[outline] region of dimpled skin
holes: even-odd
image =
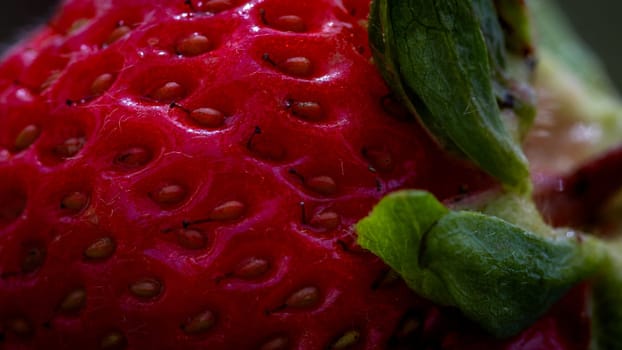
[[[0,68],[0,349],[455,349],[582,349],[589,338],[583,288],[574,291],[546,317],[512,340],[493,341],[454,311],[432,305],[416,296],[375,257],[356,246],[353,226],[386,193],[403,188],[424,188],[445,200],[492,187],[491,180],[465,163],[441,151],[412,118],[406,116],[388,96],[388,90],[371,62],[364,26],[369,4],[365,1],[217,0],[204,1],[162,0],[66,0],[52,20],[6,55]]]

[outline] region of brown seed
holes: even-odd
[[[312,63],[308,58],[304,57],[293,57],[287,59],[279,64],[279,69],[285,73],[292,76],[301,77],[306,77],[312,74]]]
[[[193,110],[189,115],[192,120],[198,124],[205,127],[213,128],[221,126],[225,122],[225,117],[223,113],[217,110],[212,108],[205,107]]]
[[[107,73],[103,73],[94,79],[90,87],[90,94],[96,96],[102,95],[104,93],[111,87],[114,82],[115,78],[113,74]]]
[[[75,20],[69,28],[68,27],[67,34],[71,34],[76,32],[87,24],[88,24],[90,20],[87,18],[82,18]]]
[[[145,299],[149,299],[157,297],[161,292],[163,287],[161,282],[153,278],[145,278],[131,284],[129,287],[130,292],[135,296],[139,298]]]
[[[174,184],[170,184],[162,187],[156,192],[152,195],[153,200],[158,203],[162,205],[167,205],[176,204],[180,202],[185,198],[186,194],[185,188],[180,185]]]
[[[245,260],[239,264],[234,273],[235,276],[244,279],[252,279],[257,278],[265,274],[269,270],[270,266],[269,262],[267,260],[255,257],[252,257]]]
[[[46,253],[44,249],[40,247],[34,246],[30,246],[32,247],[27,248],[24,255],[21,266],[24,273],[28,273],[33,272],[41,267],[45,261]]]
[[[186,92],[184,87],[180,84],[173,81],[169,81],[160,86],[149,93],[147,97],[156,101],[164,103],[171,103],[180,99],[184,96]]]
[[[72,192],[64,197],[61,201],[61,208],[69,210],[69,211],[78,212],[85,208],[88,203],[89,199],[88,195],[84,193],[80,192]]]
[[[318,288],[313,286],[309,286],[301,289],[289,296],[285,303],[287,307],[294,308],[306,308],[310,307],[314,305],[319,301],[320,297],[320,292]]]
[[[86,292],[83,288],[79,288],[72,291],[68,294],[65,297],[61,302],[59,308],[62,311],[68,313],[72,313],[77,311],[81,309],[85,305],[86,299]]]
[[[54,70],[49,73],[49,74],[45,81],[41,84],[40,89],[44,90],[48,88],[52,85],[58,80],[62,73],[62,71],[60,70]]]
[[[178,41],[176,48],[177,53],[181,55],[190,57],[199,55],[208,52],[211,48],[211,43],[209,39],[205,36],[198,33],[194,33],[189,36]]]
[[[123,37],[131,31],[130,27],[126,25],[122,25],[117,27],[111,32],[111,33],[105,42],[106,45],[110,45],[118,40]]]
[[[246,205],[240,201],[232,200],[221,204],[213,209],[209,217],[212,220],[219,221],[223,221],[234,220],[238,219],[245,213],[246,209]]]
[[[114,241],[111,237],[104,237],[98,239],[86,248],[84,252],[84,256],[88,259],[96,260],[100,260],[105,259],[111,256],[114,252],[116,248],[116,245]]]
[[[121,333],[117,331],[114,331],[109,333],[103,337],[100,343],[100,349],[121,349],[125,347],[127,342],[125,336]]]
[[[114,164],[120,165],[127,168],[135,168],[143,166],[151,160],[151,153],[146,149],[142,147],[132,147],[118,154],[114,160]]]
[[[78,154],[78,153],[84,146],[87,140],[83,137],[73,137],[67,139],[61,144],[54,147],[53,152],[58,156],[62,158],[69,158],[73,157]]]
[[[285,15],[281,16],[274,21],[272,25],[276,28],[283,31],[298,32],[306,32],[306,26],[302,18],[298,16],[294,15]]]
[[[177,235],[178,241],[181,246],[188,249],[203,249],[206,245],[207,241],[203,234],[197,230],[191,229],[179,229]]]
[[[284,336],[280,336],[270,340],[263,344],[260,348],[260,350],[284,350],[289,349],[289,343],[290,343],[288,338]]]
[[[349,348],[358,343],[361,337],[360,331],[352,330],[345,333],[336,340],[336,341],[331,344],[330,349],[345,349]]]
[[[233,4],[231,0],[209,0],[206,2],[204,2],[202,7],[200,8],[204,11],[215,13],[221,12],[231,8]]]
[[[25,337],[31,335],[34,330],[29,321],[21,317],[20,317],[9,320],[7,323],[7,328],[11,331],[17,335],[21,337]]]
[[[181,326],[183,331],[188,334],[197,334],[204,333],[210,330],[214,325],[216,321],[216,318],[213,312],[209,310],[207,310],[189,319]]]
[[[14,143],[14,149],[17,151],[21,151],[27,148],[34,143],[39,136],[40,135],[40,131],[39,127],[33,124],[30,124],[25,127],[17,136]]]
[[[337,191],[337,187],[336,183],[332,177],[326,176],[317,176],[312,178],[311,178],[306,181],[306,186],[311,190],[317,193],[324,195],[334,195]]]
[[[292,114],[301,118],[302,119],[310,121],[318,121],[324,119],[324,113],[320,104],[316,102],[306,101],[294,101],[291,105],[291,110]]]
[[[325,211],[317,214],[312,217],[309,224],[313,227],[322,229],[327,230],[332,230],[338,227],[340,223],[340,215],[332,211]]]

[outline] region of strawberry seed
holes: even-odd
[[[61,201],[61,205],[60,205],[62,209],[66,209],[73,212],[78,212],[85,208],[89,201],[89,197],[85,193],[79,192],[72,192],[64,197]]]
[[[197,315],[196,315],[188,320],[181,327],[184,332],[188,334],[197,334],[204,333],[210,330],[214,325],[216,321],[216,318],[213,312],[209,310],[207,310]]]
[[[33,124],[30,124],[25,127],[17,136],[14,143],[14,148],[17,152],[24,150],[34,143],[39,136],[40,135],[40,131],[39,127]]]
[[[270,266],[269,262],[264,259],[252,257],[245,260],[239,264],[235,271],[234,276],[244,279],[252,279],[257,278],[265,274],[269,270]]]
[[[72,291],[68,294],[65,297],[61,302],[59,309],[64,312],[70,313],[75,312],[82,308],[86,301],[86,292],[83,288],[79,288]]]
[[[208,52],[211,48],[211,43],[209,39],[205,36],[198,33],[194,33],[189,36],[178,41],[176,48],[176,52],[181,55],[189,57],[199,55]]]
[[[337,191],[337,187],[336,183],[332,177],[326,176],[317,176],[309,179],[305,182],[306,186],[311,190],[319,194],[324,195],[334,195]]]
[[[345,333],[341,336],[334,342],[330,345],[329,349],[333,349],[337,350],[350,348],[356,344],[360,340],[361,336],[360,332],[356,330],[352,330]]]
[[[111,87],[114,82],[115,78],[113,74],[107,73],[103,73],[94,79],[90,87],[89,91],[91,95],[95,96],[99,96],[103,94]]]
[[[161,292],[163,287],[161,282],[153,278],[145,278],[131,284],[129,287],[130,292],[135,296],[142,299],[149,299],[157,297]]]
[[[306,77],[312,74],[312,63],[308,58],[304,57],[291,57],[280,63],[278,67],[281,71],[289,75],[297,77]]]
[[[313,286],[309,286],[301,289],[289,296],[286,301],[285,306],[298,309],[310,307],[314,305],[319,301],[320,297],[320,292],[318,288]]]
[[[114,252],[116,248],[116,245],[112,238],[108,237],[104,237],[98,239],[86,248],[84,252],[84,256],[88,259],[95,260],[102,260],[107,258],[111,256]]]
[[[100,349],[106,350],[115,349],[120,349],[124,348],[127,342],[125,336],[121,333],[117,331],[114,331],[109,333],[103,337],[100,343]]]
[[[260,350],[285,350],[290,348],[289,345],[290,343],[288,338],[284,336],[280,336],[270,340],[263,344],[260,348]]]
[[[199,108],[192,111],[189,116],[193,121],[202,126],[211,128],[215,128],[220,126],[225,122],[225,117],[223,113],[213,108],[203,107],[204,108]]]
[[[210,215],[210,220],[221,221],[226,221],[239,219],[244,213],[246,209],[245,204],[239,201],[233,200],[221,204],[213,209]]]

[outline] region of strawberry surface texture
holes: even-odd
[[[496,340],[461,317],[458,311],[437,306],[415,295],[378,258],[358,247],[353,226],[387,193],[403,188],[422,188],[447,201],[497,186],[487,175],[439,148],[418,123],[398,107],[370,58],[366,27],[368,0],[208,0],[66,0],[52,19],[5,55],[0,67],[0,349],[586,349],[590,338],[584,286],[575,289],[532,327],[512,339]]]

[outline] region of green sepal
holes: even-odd
[[[526,193],[530,188],[527,162],[519,146],[504,124],[493,87],[494,64],[504,65],[503,52],[500,48],[498,32],[484,35],[481,25],[494,31],[499,30],[492,19],[490,1],[482,0],[477,10],[470,1],[448,0],[377,0],[372,3],[369,32],[375,62],[398,98],[418,117],[435,138],[449,149],[458,150],[469,158],[485,171],[497,178],[508,187]],[[491,54],[487,43],[491,43],[494,48]]]
[[[506,337],[516,334],[533,323],[573,286],[593,274],[603,262],[605,257],[600,242],[589,237],[553,233],[542,235],[531,232],[497,217],[470,211],[449,211],[429,193],[420,191],[402,191],[387,196],[376,206],[370,215],[357,224],[358,243],[380,257],[399,274],[416,293],[441,305],[457,307],[469,318],[497,337]]]

